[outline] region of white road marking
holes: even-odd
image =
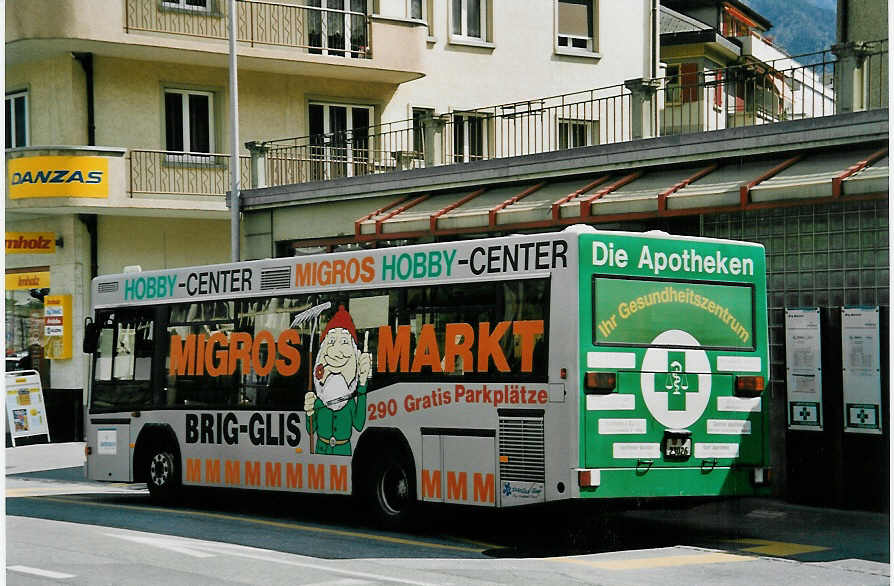
[[[343,578],[340,580],[329,580],[325,582],[315,582],[312,584],[306,584],[303,586],[357,586],[360,584],[375,584],[375,582],[371,582],[368,580],[355,580],[352,578]]]
[[[215,555],[201,551],[197,551],[183,543],[168,538],[106,533],[105,535],[139,543],[141,544],[148,545],[198,558],[206,558],[215,557]]]
[[[18,565],[16,566],[8,566],[7,570],[21,573],[34,575],[47,578],[58,579],[65,579],[75,577],[75,575],[24,566]]]
[[[123,539],[154,546],[196,557],[212,557],[216,554],[234,556],[261,561],[306,568],[379,582],[408,584],[416,586],[443,586],[439,583],[433,583],[397,578],[389,576],[364,572],[345,570],[320,564],[297,561],[276,556],[271,554],[275,553],[268,550],[233,544],[210,542],[185,538],[152,537],[117,533],[104,533],[104,535]]]

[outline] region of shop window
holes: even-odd
[[[37,288],[34,295],[30,294],[35,282],[49,278],[49,267],[39,267],[17,271],[12,269],[6,275],[5,308],[6,327],[5,334],[6,362],[6,371],[37,368],[32,355],[45,345],[44,329],[44,306]]]

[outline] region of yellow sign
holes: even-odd
[[[5,290],[25,290],[45,288],[50,288],[50,271],[40,271],[38,272],[6,273],[6,281]]]
[[[47,254],[56,252],[56,236],[54,232],[6,232],[5,239],[6,254]]]
[[[72,357],[72,295],[47,295],[44,300],[44,313],[45,357],[49,359],[67,359]]]
[[[11,159],[7,161],[9,199],[53,197],[72,197],[107,198],[109,190],[108,167],[108,160],[102,157],[88,156],[44,156]]]

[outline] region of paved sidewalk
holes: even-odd
[[[102,493],[113,494],[147,493],[146,484],[110,483],[89,481],[85,476],[84,464],[85,459],[83,442],[45,444],[6,448],[6,462],[5,493],[6,498]]]
[[[61,443],[42,444],[5,448],[6,467],[5,474],[7,475],[49,470],[72,468],[85,465],[84,442]]]

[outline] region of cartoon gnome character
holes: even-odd
[[[361,352],[358,345],[356,328],[350,315],[341,305],[321,334],[321,344],[314,364],[313,383],[315,392],[305,393],[306,426],[317,454],[351,455],[352,449],[350,441],[354,429],[361,432],[366,422],[366,392],[367,382],[371,374],[371,355],[365,351]]]

